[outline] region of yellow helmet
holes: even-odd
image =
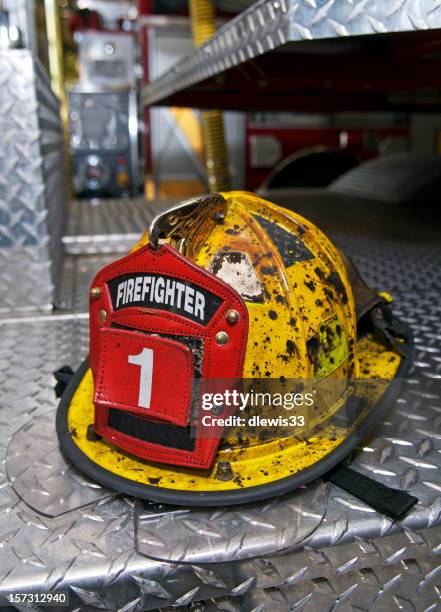
[[[107,486],[139,497],[180,504],[201,505],[242,503],[284,493],[327,472],[347,455],[378,419],[394,392],[391,379],[404,376],[411,361],[411,333],[393,316],[385,299],[366,287],[353,266],[315,225],[299,215],[247,192],[232,192],[193,199],[161,211],[129,255],[105,267],[92,282],[90,302],[90,353],[63,396],[57,416],[57,429],[62,449],[85,473]],[[252,404],[258,395],[266,399]]]

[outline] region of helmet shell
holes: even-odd
[[[203,242],[198,242],[197,234],[186,250],[196,264],[210,271],[235,289],[245,302],[249,315],[249,332],[242,378],[290,378],[314,380],[328,376],[348,378],[355,376],[354,346],[356,339],[356,321],[354,300],[343,261],[336,247],[314,224],[297,214],[247,192],[231,192],[223,194],[227,203],[224,223],[217,224]]]

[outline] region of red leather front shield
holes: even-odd
[[[145,417],[156,418],[182,426],[188,425],[193,375],[193,363],[191,351],[187,346],[172,340],[137,332],[107,328],[103,328],[100,333],[100,353],[99,366],[95,383],[94,403],[100,405],[126,410]],[[177,373],[179,373],[181,384],[176,384]]]
[[[94,279],[92,287],[99,289],[99,296],[90,298],[90,362],[95,384],[95,432],[126,451],[143,459],[171,464],[203,468],[211,467],[222,433],[222,428],[213,428],[212,435],[198,435],[199,422],[202,415],[199,395],[194,393],[195,381],[202,379],[241,379],[248,332],[248,313],[245,305],[236,291],[210,273],[194,264],[168,245],[162,245],[155,251],[147,245],[104,268]],[[236,323],[228,324],[227,313],[233,309],[240,315]],[[225,344],[219,344],[215,336],[220,332],[226,332],[228,339]]]

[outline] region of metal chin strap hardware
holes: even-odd
[[[160,247],[159,239],[171,236],[184,239],[193,229],[199,225],[202,219],[211,219],[214,225],[221,214],[225,211],[226,202],[222,195],[218,194],[207,194],[193,198],[168,206],[165,210],[158,213],[153,219],[149,227],[149,244],[152,249],[156,250]]]
[[[386,304],[375,307],[371,312],[371,319],[375,328],[382,332],[394,350],[402,357],[407,357],[408,349],[406,341],[408,338],[408,331],[402,323],[393,318],[389,307]]]

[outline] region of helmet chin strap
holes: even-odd
[[[387,516],[395,520],[401,520],[406,514],[419,500],[405,491],[394,489],[387,486],[343,465],[338,465],[327,474],[326,479],[368,504],[378,512]]]
[[[407,326],[393,317],[391,309],[387,301],[384,297],[369,287],[362,278],[352,260],[340,251],[340,254],[344,262],[352,289],[355,303],[356,313],[359,331],[367,325],[382,333],[394,351],[404,358],[409,356],[409,341],[411,334]]]
[[[343,260],[348,276],[354,298],[356,311],[357,321],[359,321],[370,311],[376,306],[384,302],[384,299],[375,291],[368,286],[363,279],[353,261],[340,250],[340,255]]]

